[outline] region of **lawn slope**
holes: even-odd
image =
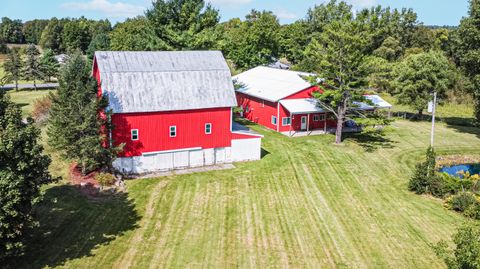
[[[400,121],[393,123],[393,129],[386,138],[370,142],[360,137],[347,138],[344,145],[334,146],[332,136],[320,136],[291,139],[256,126],[252,127],[266,136],[262,143],[266,154],[262,161],[238,164],[236,169],[128,182],[128,194],[105,200],[88,200],[81,196],[71,187],[60,185],[50,187],[46,192],[46,200],[36,208],[41,227],[32,239],[31,247],[24,261],[24,268],[58,267],[73,268],[174,268],[179,267],[202,268],[265,268],[269,267],[350,268],[443,268],[444,264],[435,256],[430,245],[442,239],[449,239],[455,227],[465,219],[445,209],[439,200],[415,195],[405,190],[414,163],[421,158],[429,140],[430,125],[425,122]],[[437,129],[437,146],[440,151],[449,153],[476,152],[480,149],[479,129],[441,125]]]

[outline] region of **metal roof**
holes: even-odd
[[[305,99],[287,99],[278,101],[292,114],[315,113],[323,113],[328,111],[321,108],[317,100],[313,98],[307,98]],[[353,102],[357,107],[353,108],[353,110],[371,110],[377,108],[389,108],[394,107],[378,95],[365,95],[365,98],[373,102],[373,106],[362,102]]]
[[[379,96],[377,95],[365,95],[364,97],[369,100],[374,104],[376,108],[391,108],[394,106],[392,105]]]
[[[115,113],[153,112],[210,108],[221,107],[232,107],[237,105],[230,71],[221,52],[217,51],[141,52],[101,52],[95,52],[95,58],[99,69],[102,91],[109,99],[109,107]]]
[[[276,102],[282,99],[312,86],[309,82],[302,78],[302,76],[311,76],[314,74],[288,70],[272,68],[261,66],[254,68],[233,77],[235,83],[238,83],[241,87],[236,91],[265,100]]]
[[[312,98],[308,98],[306,99],[289,99],[281,100],[280,102],[289,112],[293,114],[308,113],[322,113],[327,112],[319,106],[317,100]]]

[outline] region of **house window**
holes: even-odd
[[[287,126],[291,125],[291,118],[289,117],[285,117],[283,118],[282,119],[282,126]]]
[[[132,141],[136,141],[139,140],[139,134],[138,129],[132,129],[131,132],[131,139]]]
[[[276,116],[272,116],[271,121],[271,122],[273,125],[277,125],[277,117]]]
[[[249,113],[250,111],[250,109],[248,105],[246,105],[245,110],[246,113]]]
[[[317,122],[318,121],[325,121],[325,115],[323,114],[319,115],[314,115],[313,120]]]
[[[205,123],[205,134],[211,134],[212,132],[212,125],[211,123],[207,123],[206,125]]]
[[[170,126],[170,137],[176,137],[177,131],[176,126]]]

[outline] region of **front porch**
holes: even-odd
[[[336,128],[327,128],[327,130],[321,129],[317,129],[306,131],[293,131],[281,132],[283,135],[291,137],[300,137],[311,136],[329,134],[335,134],[336,130]],[[343,133],[357,133],[362,131],[361,127],[343,127]]]

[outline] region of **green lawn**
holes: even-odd
[[[38,206],[36,212],[40,225],[33,237],[22,268],[62,267],[67,268],[256,268],[278,267],[309,268],[441,268],[445,267],[431,249],[431,245],[442,239],[449,239],[455,228],[464,221],[463,217],[444,208],[440,200],[416,195],[407,191],[407,182],[415,162],[421,158],[429,140],[430,125],[426,122],[414,122],[398,120],[385,138],[371,141],[361,137],[351,137],[341,146],[333,145],[333,135],[291,139],[256,126],[252,127],[266,136],[262,143],[266,154],[262,161],[236,164],[237,169],[128,182],[128,194],[108,199],[89,200],[78,194],[76,188],[66,185],[52,185],[45,191],[45,201]],[[439,124],[437,131],[437,149],[444,153],[477,153],[480,149],[480,129]]]
[[[32,111],[35,100],[42,98],[48,95],[52,90],[23,91],[18,91],[12,90],[7,93],[10,95],[12,101],[16,103],[21,106],[23,116],[25,117],[29,115]]]

